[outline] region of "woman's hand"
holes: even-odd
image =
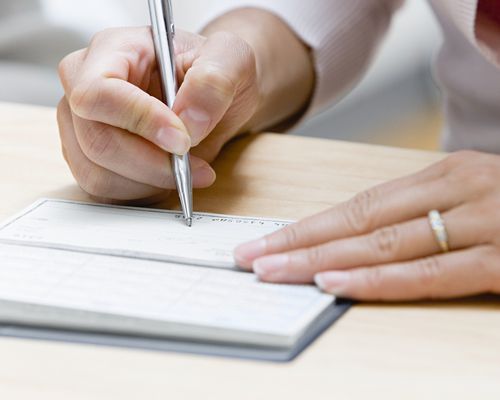
[[[384,184],[362,193],[346,203],[287,227],[262,239],[240,246],[235,253],[236,260],[241,267],[252,269],[265,282],[308,283],[314,280],[321,289],[338,296],[364,300],[386,300],[390,301],[456,297],[489,292],[500,293],[500,156],[471,152],[459,152],[419,173]],[[430,226],[427,213],[435,209],[440,211],[448,233],[450,252],[440,254],[441,249]]]
[[[193,187],[207,187],[215,181],[215,174],[209,165],[227,142],[239,133],[257,129],[285,120],[301,109],[310,97],[314,78],[308,50],[280,19],[267,12],[253,9],[240,9],[221,17],[206,28],[204,36],[181,32],[176,35],[176,61],[180,87],[173,110],[163,105],[152,36],[149,28],[112,29],[97,34],[88,48],[69,55],[60,64],[60,74],[66,95],[57,109],[63,153],[77,181],[86,192],[102,200],[134,200],[156,198],[175,186],[169,160],[171,154],[184,154],[192,148]],[[296,64],[283,70],[281,60],[286,66],[291,58],[297,60]]]
[[[227,34],[214,35],[208,39],[197,35],[179,32],[176,47],[179,78],[182,83],[174,109],[170,109],[160,101],[161,92],[152,39],[149,28],[107,30],[95,36],[89,48],[70,55],[63,60],[60,67],[60,73],[66,94],[59,107],[58,118],[64,155],[74,175],[84,190],[96,197],[118,200],[142,199],[154,196],[175,187],[169,160],[171,153],[181,155],[204,142],[193,153],[192,161],[193,181],[195,187],[206,187],[214,182],[215,174],[208,163],[214,159],[222,147],[252,117],[258,101],[255,60],[251,48],[242,40]]]

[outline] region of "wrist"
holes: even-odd
[[[248,43],[254,51],[256,62],[259,93],[259,101],[254,115],[242,130],[254,131],[285,124],[299,117],[307,107],[313,92],[315,75],[312,57],[309,49],[288,26],[283,20],[271,13],[263,10],[250,8],[242,8],[227,13],[215,20],[204,29],[202,34],[206,36],[222,31],[226,31],[237,35]]]

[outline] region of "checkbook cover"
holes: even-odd
[[[254,360],[277,362],[288,362],[293,360],[300,354],[349,309],[352,303],[346,300],[337,300],[337,303],[330,306],[311,324],[304,334],[292,348],[270,348],[256,347],[185,341],[178,339],[173,340],[154,337],[143,337],[93,332],[72,331],[49,328],[22,326],[17,326],[9,324],[0,324],[0,337],[4,337],[72,343],[155,351],[169,352]]]

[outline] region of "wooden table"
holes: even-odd
[[[417,399],[500,398],[500,301],[493,296],[451,302],[386,305],[380,304],[356,305],[292,364],[277,364],[81,345],[10,339],[0,339],[0,399],[7,399],[166,399],[316,399]],[[197,193],[195,203],[198,211],[280,217],[294,219],[316,212],[347,199],[357,192],[381,182],[419,169],[443,157],[438,154],[332,141],[266,134],[238,140],[227,147],[215,166],[219,179],[214,187]],[[89,200],[75,184],[60,154],[54,110],[3,104],[0,109],[0,220],[43,197]]]

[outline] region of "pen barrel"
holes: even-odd
[[[178,87],[176,72],[175,60],[174,39],[175,29],[170,1],[164,0],[148,0],[151,19],[152,34],[155,45],[155,51],[159,72],[161,76],[161,86],[163,95],[163,99],[169,108],[173,107],[175,100]]]
[[[178,87],[176,74],[174,40],[175,30],[173,19],[173,15],[170,0],[148,0],[151,19],[151,25],[156,57],[161,80],[161,86],[163,94],[163,100],[168,107],[172,109],[174,105]],[[189,153],[182,156],[176,155],[172,155],[172,169],[175,175],[175,179],[180,201],[186,222],[190,227],[192,222],[193,199],[192,190],[192,181]]]
[[[192,207],[193,201],[192,178],[189,153],[182,156],[176,155],[172,155],[172,168],[174,172],[181,206],[183,213],[186,219],[192,219]]]

